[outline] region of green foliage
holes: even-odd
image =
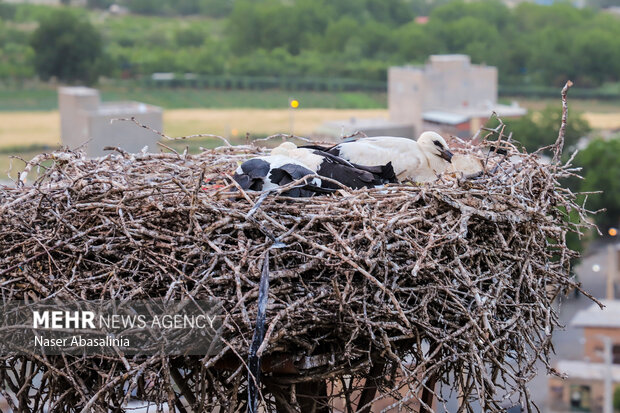
[[[258,1],[252,0],[237,0],[229,19],[227,31],[230,37],[230,43],[233,51],[243,54],[259,48],[269,49],[283,48],[293,54],[299,54],[302,48],[309,48],[314,38],[314,34],[323,32],[327,26],[331,8],[319,1],[313,0],[299,0],[291,4],[284,4],[275,0]]]
[[[574,62],[576,75],[580,75],[581,84],[590,85],[595,85],[607,80],[616,80],[615,74],[620,72],[620,56],[616,52],[620,47],[620,37],[613,33],[599,29],[590,31],[576,38],[573,46],[575,53],[589,57],[586,59],[579,59]]]
[[[442,51],[441,40],[428,31],[425,26],[411,22],[398,28],[397,36],[402,40],[398,44],[398,56],[404,61],[423,63],[429,55],[441,49]]]
[[[16,43],[7,43],[0,48],[0,78],[23,79],[32,78],[35,73],[32,67],[31,62],[34,56],[34,52],[29,46]]]
[[[613,395],[613,406],[615,410],[620,410],[620,386],[616,387],[615,387]]]
[[[198,47],[202,45],[205,41],[208,35],[203,28],[194,26],[190,26],[177,29],[174,34],[175,43],[178,47],[182,48],[189,47]]]
[[[17,8],[16,5],[12,4],[8,4],[0,2],[0,19],[13,20],[15,16]]]
[[[362,54],[367,57],[378,52],[377,45],[384,49],[389,44],[396,44],[398,40],[391,31],[392,27],[410,22],[414,16],[411,10],[403,0],[361,0],[338,2],[331,2],[327,0],[297,0],[288,4],[278,0],[237,0],[229,18],[227,31],[232,51],[243,54],[259,48],[268,49],[283,48],[293,54],[299,54],[302,49],[316,48],[330,51],[342,50],[350,39],[357,38],[361,39]],[[335,39],[330,38],[335,35]]]
[[[215,18],[221,18],[229,15],[233,8],[234,0],[204,0],[201,4],[201,13]]]
[[[39,76],[45,81],[54,75],[61,81],[71,83],[80,82],[91,84],[96,82],[104,63],[104,59],[101,36],[89,22],[78,18],[73,13],[63,10],[59,10],[42,20],[38,29],[33,33],[30,44],[35,52],[34,59],[34,66]]]
[[[507,126],[505,133],[512,132],[515,140],[520,142],[530,153],[546,146],[551,145],[556,141],[561,123],[562,112],[561,107],[553,106],[549,106],[539,113],[534,113],[530,112],[526,115],[520,118],[514,119],[505,119],[504,121]],[[565,135],[564,153],[570,152],[575,146],[580,138],[585,136],[589,133],[591,129],[588,123],[579,113],[571,112],[567,124]],[[490,127],[494,127],[499,123],[494,119],[488,123]]]
[[[134,14],[127,16],[117,16],[74,8],[81,21],[93,21],[103,35],[103,49],[110,55],[111,75],[149,75],[154,71],[173,71],[224,74],[297,75],[347,77],[371,80],[384,79],[386,69],[392,65],[424,62],[431,53],[466,53],[474,62],[498,66],[500,85],[561,87],[569,77],[580,88],[620,82],[620,26],[616,17],[590,9],[577,9],[566,3],[543,6],[525,2],[510,10],[499,0],[339,0],[178,0],[119,0],[115,3],[128,7]],[[32,51],[23,40],[30,36],[33,22],[46,20],[57,8],[30,4],[6,5],[0,2],[0,18],[10,19],[11,24],[0,28],[0,43],[15,43],[0,61],[0,78],[34,73]],[[106,9],[111,0],[88,0],[89,8]],[[414,16],[431,16],[427,24],[414,23]]]
[[[12,20],[19,23],[32,22],[37,22],[42,20],[46,18],[55,12],[58,8],[42,5],[22,4],[17,7],[15,13]],[[77,14],[84,15],[77,9],[72,11]]]
[[[232,11],[234,0],[178,0],[174,1],[166,0],[121,0],[113,2],[127,7],[133,13],[146,15],[167,16],[177,16],[196,15],[200,14],[218,18],[227,16]],[[105,3],[109,0],[87,0],[91,3]]]
[[[605,208],[607,210],[594,216],[596,222],[604,233],[610,227],[617,227],[620,223],[620,161],[620,136],[610,140],[596,139],[590,142],[587,148],[577,155],[574,164],[583,168],[581,174],[584,178],[579,187],[580,192],[603,191],[603,193],[589,196],[587,206],[594,210]]]
[[[389,24],[392,23],[399,25],[406,23],[412,20],[414,16],[411,7],[406,3],[401,0],[365,0],[366,6],[365,8],[368,14],[376,21]]]
[[[144,101],[169,109],[196,108],[239,108],[284,109],[288,107],[288,101],[292,92],[284,90],[211,90],[199,88],[167,88],[139,87],[133,82],[127,83],[119,81],[117,85],[102,85],[101,90],[103,101],[131,100]],[[385,109],[386,101],[385,93],[352,92],[325,92],[297,91],[293,94],[302,104],[304,108],[367,109]],[[57,108],[57,91],[55,87],[40,87],[32,88],[11,86],[0,87],[0,111],[24,111],[53,110]]]
[[[114,0],[87,0],[87,7],[93,9],[100,9],[104,10],[109,8],[112,4],[116,4]]]

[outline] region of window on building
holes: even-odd
[[[555,402],[562,401],[563,397],[564,390],[564,386],[560,384],[560,385],[551,386],[550,389],[550,398]]]
[[[612,350],[612,360],[613,364],[620,364],[620,345],[616,344],[618,345],[613,345]]]
[[[570,403],[571,411],[590,412],[591,410],[591,391],[590,386],[582,385],[570,385]]]

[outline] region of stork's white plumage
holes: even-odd
[[[447,171],[452,155],[447,144],[441,135],[428,131],[421,134],[417,141],[405,138],[388,136],[364,138],[350,142],[344,142],[328,149],[328,152],[341,157],[350,162],[361,165],[373,166],[385,164],[390,162],[399,181],[410,179],[421,182],[435,179],[437,175]]]
[[[310,150],[302,148],[298,148],[294,143],[287,141],[272,149],[270,154],[273,156],[285,156],[296,160],[302,163],[310,169],[316,172],[322,162],[323,162],[324,158]]]

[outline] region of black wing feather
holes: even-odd
[[[260,159],[251,159],[241,164],[241,168],[243,172],[252,178],[262,178],[266,177],[269,172],[271,166],[267,161]]]
[[[313,171],[300,165],[294,164],[285,164],[280,167],[272,169],[270,176],[270,180],[280,186],[283,186],[309,175],[313,176],[317,175]],[[324,188],[313,184],[309,182],[312,178],[307,178],[302,186],[292,188],[282,194],[284,195],[294,197],[309,197],[318,194],[325,194],[334,192],[334,189]]]
[[[392,166],[391,162],[385,165],[373,166],[368,166],[350,163],[336,154],[319,150],[313,150],[314,154],[322,156],[325,160],[317,173],[320,175],[335,179],[346,185],[356,189],[364,187],[371,187],[387,183],[394,183],[398,182]],[[338,173],[339,168],[327,166],[330,163],[342,166],[342,173]],[[338,147],[334,147],[330,150],[339,152]],[[360,184],[360,180],[366,184]],[[351,186],[348,182],[354,183]],[[325,175],[327,173],[332,175]]]
[[[351,166],[348,166],[332,162],[323,162],[320,166],[318,172],[319,175],[333,179],[351,188],[356,189],[367,187],[373,187],[382,183],[381,180],[371,173]],[[325,182],[323,186],[330,188],[338,188],[338,185],[330,182]]]
[[[352,163],[340,157],[340,149],[338,144],[332,147],[322,147],[318,145],[306,145],[301,148],[313,149],[313,153],[324,157],[334,162],[347,166],[352,167],[369,172],[381,179],[381,183],[397,183],[398,181],[394,172],[391,162],[385,165],[369,166]]]

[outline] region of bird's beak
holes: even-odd
[[[440,157],[444,159],[448,162],[451,163],[451,158],[453,157],[453,153],[446,149],[440,151]]]

